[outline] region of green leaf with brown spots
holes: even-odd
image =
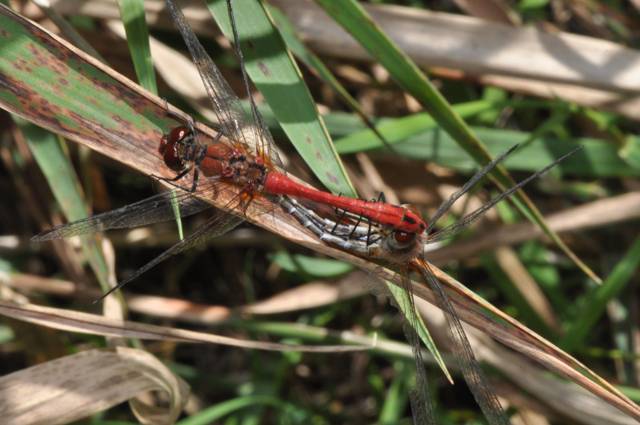
[[[156,149],[163,132],[181,122],[168,116],[164,102],[93,58],[5,7],[0,6],[0,106],[38,125],[72,140],[82,143],[99,152],[147,174],[160,174],[164,168]]]

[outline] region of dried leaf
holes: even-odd
[[[116,350],[90,350],[54,360],[12,373],[0,378],[0,413],[4,423],[15,425],[62,424],[83,418],[129,400],[139,420],[146,424],[170,424],[175,422],[186,402],[189,394],[188,386],[152,355],[142,350],[121,347]],[[150,407],[134,397],[149,391],[161,392],[168,401],[168,408]]]
[[[159,326],[110,318],[103,316],[65,309],[60,309],[29,304],[17,304],[0,300],[0,314],[16,319],[60,330],[105,336],[133,338],[152,340],[177,341],[187,343],[211,343],[246,348],[276,351],[290,351],[336,353],[362,350],[364,347],[350,346],[321,346],[293,345],[253,341],[175,328]]]

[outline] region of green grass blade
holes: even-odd
[[[412,369],[403,362],[397,362],[393,365],[396,372],[395,376],[384,398],[384,402],[380,411],[377,424],[385,425],[396,424],[401,420],[407,404],[410,390],[408,382],[410,382]]]
[[[233,1],[234,14],[245,59],[247,72],[256,86],[264,96],[279,123],[302,157],[317,177],[329,190],[355,197],[355,191],[335,150],[314,102],[301,76],[300,71],[287,50],[284,42],[260,2],[253,0],[245,0],[241,2]],[[225,0],[207,0],[208,6],[226,37],[233,40],[226,4]]]
[[[337,2],[330,0],[315,0],[318,4],[344,28],[378,61],[386,68],[401,87],[416,98],[443,129],[480,164],[487,164],[492,159],[485,147],[461,118],[454,112],[449,104],[410,58],[399,49],[377,26],[359,3],[353,0]],[[586,274],[597,282],[601,282],[600,278],[569,249],[555,232],[551,230],[536,207],[521,190],[514,195],[519,200],[516,204],[523,214],[536,223],[573,262]],[[514,185],[514,181],[502,167],[498,167],[491,173],[501,190]]]
[[[275,254],[271,258],[279,267],[288,272],[303,276],[309,276],[315,278],[319,278],[330,279],[339,277],[353,270],[353,265],[342,261],[320,257],[313,257],[300,254],[291,254],[286,251],[280,251]]]
[[[121,19],[124,24],[130,53],[138,81],[142,87],[155,94],[158,93],[154,67],[150,49],[148,28],[145,21],[144,0],[119,0],[118,2],[120,9]],[[175,197],[175,190],[172,193],[172,205],[176,221],[179,239],[183,240],[184,235],[181,217],[179,209],[179,205]]]
[[[144,0],[118,0],[120,11],[122,21],[125,27],[130,54],[132,59],[139,84],[152,93],[157,94],[157,86],[154,68],[150,50],[148,29],[145,21]]]
[[[414,328],[420,339],[435,359],[436,363],[450,382],[454,382],[448,370],[444,361],[419,312],[415,309],[415,315],[411,310],[415,308],[413,300],[409,299],[409,294],[402,288],[396,285],[386,282],[387,289],[391,292],[396,304],[408,321]],[[414,323],[410,318],[416,317],[418,322],[419,323]]]
[[[640,264],[640,236],[634,242],[622,260],[620,260],[601,286],[596,287],[581,311],[572,321],[566,332],[566,335],[559,345],[564,349],[570,352],[580,346],[589,336],[594,326],[601,316],[605,311],[607,303],[619,294],[631,281],[631,279],[637,271]]]
[[[43,173],[56,200],[60,206],[65,216],[70,221],[78,220],[87,217],[87,209],[80,185],[72,163],[66,154],[58,137],[47,131],[32,124],[28,124],[19,118],[18,122],[37,163]],[[110,288],[108,284],[108,269],[101,249],[94,236],[87,236],[82,238],[82,249],[100,283],[102,289],[106,291]]]
[[[617,148],[606,140],[586,137],[570,138],[547,134],[538,136],[535,143],[529,143],[512,154],[502,164],[507,170],[534,172],[547,165],[561,154],[578,145],[583,146],[582,150],[558,165],[557,169],[569,175],[592,178],[633,177],[640,176],[640,169],[631,166],[619,156]],[[394,147],[394,151],[398,154],[416,160],[427,160],[462,172],[472,172],[478,168],[477,163],[447,133],[441,130],[429,115],[421,113],[401,118],[387,118],[379,120],[378,128],[382,130],[385,137]],[[366,128],[355,114],[335,112],[323,116],[329,130],[336,140],[336,150],[341,154],[363,152],[382,148],[383,144]],[[503,153],[515,144],[526,144],[532,137],[531,133],[516,130],[479,127],[473,126],[473,130],[486,144],[488,150],[493,157]],[[484,101],[473,101],[452,106],[464,117],[476,116],[487,108],[492,108]],[[261,112],[272,132],[278,132],[278,124],[268,108],[260,107]]]
[[[393,144],[401,143],[409,138],[427,131],[439,128],[437,123],[429,114],[423,113],[419,113],[400,118],[381,120],[377,128],[388,143]],[[371,130],[366,129],[354,132],[335,141],[336,149],[340,154],[354,153],[382,147],[380,140]],[[453,106],[454,110],[463,117],[470,117],[492,109],[496,106],[491,102],[481,100],[479,101],[474,101]]]
[[[284,410],[291,409],[292,406],[279,400],[278,398],[267,396],[257,395],[259,396],[249,396],[237,398],[223,402],[205,409],[190,417],[179,421],[176,425],[205,425],[213,423],[220,420],[224,417],[236,411],[257,406],[269,406],[277,409]]]
[[[363,110],[358,102],[338,80],[320,58],[308,49],[298,37],[292,23],[288,19],[281,11],[274,7],[269,7],[268,10],[285,42],[289,50],[312,71],[335,91],[342,99],[347,106],[353,110],[376,137],[379,142],[389,148],[391,148],[390,144],[378,130],[372,121]]]

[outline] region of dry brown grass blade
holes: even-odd
[[[515,383],[527,393],[533,395],[536,399],[553,408],[557,413],[563,417],[569,418],[577,423],[592,425],[629,425],[637,423],[637,421],[584,389],[571,382],[559,379],[555,376],[549,374],[542,368],[519,355],[503,347],[490,346],[490,349],[476,350],[478,357],[500,370],[506,376],[508,380]],[[478,332],[472,329],[472,335]],[[565,423],[559,419],[558,423]]]
[[[290,312],[304,309],[317,308],[326,305],[331,305],[363,294],[368,292],[367,286],[364,282],[367,278],[366,274],[360,271],[355,271],[338,280],[334,283],[323,282],[321,281],[307,283],[275,295],[267,299],[242,307],[241,311],[252,314],[276,314]]]
[[[455,69],[459,76],[487,78],[486,82],[504,88],[550,98],[560,98],[583,105],[606,108],[636,119],[640,118],[637,106],[640,101],[638,80],[640,55],[637,51],[609,41],[566,33],[548,33],[531,27],[517,28],[471,17],[393,6],[375,6],[365,7],[386,34],[420,66]],[[330,19],[311,0],[272,0],[273,4],[277,6],[287,15],[307,44],[323,55],[370,61],[369,55],[348,35]],[[443,71],[441,75],[451,77],[454,73]]]
[[[549,328],[560,334],[562,331],[561,325],[553,310],[552,306],[542,289],[531,275],[512,248],[501,246],[495,250],[495,259],[514,286],[527,301],[528,305],[534,310]]]
[[[614,111],[633,119],[640,119],[640,97],[637,90],[640,86],[634,76],[640,75],[638,53],[615,43],[594,38],[564,33],[551,34],[530,28],[514,28],[471,17],[424,11],[395,6],[365,6],[386,33],[420,66],[433,68],[434,73],[450,78],[470,77],[479,79],[480,83],[493,85],[514,91],[552,99],[560,98],[580,105],[603,108]],[[271,0],[285,13],[308,44],[323,55],[369,60],[368,54],[309,0]],[[120,19],[117,7],[111,0],[96,0],[78,5],[76,0],[52,0],[53,8],[64,14],[81,14],[98,18]],[[209,24],[211,19],[201,3],[185,11],[196,32],[212,35],[215,31]],[[168,25],[161,18],[162,2],[146,1],[147,22],[159,25]],[[522,52],[527,52],[527,60],[522,61]],[[571,58],[569,63],[563,63],[564,56]],[[452,72],[443,67],[457,70]],[[500,36],[491,37],[492,33]]]
[[[503,344],[524,355],[530,359],[580,385],[587,390],[601,398],[637,420],[640,420],[640,407],[634,403],[600,376],[573,357],[473,293],[463,285],[444,272],[432,265],[437,277],[447,288],[450,297],[461,319],[487,334]],[[421,298],[433,303],[433,296],[430,289],[414,283],[414,291]],[[384,271],[385,278],[400,283],[399,276]],[[487,312],[495,316],[491,319]]]
[[[152,355],[142,350],[121,347],[116,350],[90,350],[60,358],[9,374],[0,378],[0,413],[3,423],[12,425],[43,424],[51,425],[68,423],[91,415],[128,400],[141,423],[173,424],[180,414],[189,394],[188,386]],[[134,398],[148,391],[160,392],[171,407],[150,413],[144,402]]]
[[[482,19],[510,25],[517,25],[521,23],[521,18],[510,6],[505,0],[454,0],[454,2],[460,9],[468,14]]]
[[[558,416],[569,418],[577,423],[592,425],[629,425],[637,423],[637,421],[599,397],[570,381],[560,379],[556,376],[548,373],[546,369],[523,356],[497,343],[479,330],[465,325],[465,330],[479,361],[490,365],[501,373],[507,379],[494,382],[497,394],[517,406],[518,414],[523,414],[523,408],[532,409],[541,414],[540,423],[549,424],[548,419],[554,423],[566,423],[561,420],[556,420]],[[433,305],[418,300],[417,306],[423,316],[430,318],[429,327],[440,348],[451,345],[448,328],[444,314]],[[520,390],[517,394],[505,381],[516,384]],[[511,419],[514,424],[520,423],[514,415]],[[539,423],[524,421],[525,424],[535,424]]]
[[[329,305],[369,293],[368,285],[362,282],[367,279],[362,271],[354,271],[335,282],[311,282],[284,291],[271,297],[248,305],[232,308],[221,305],[202,304],[182,299],[161,296],[124,294],[128,311],[159,317],[200,324],[216,324],[229,319],[235,314],[269,315],[286,313]],[[20,291],[30,293],[53,294],[64,296],[79,296],[94,300],[102,294],[99,290],[81,287],[70,281],[50,278],[27,274],[17,274],[5,275],[0,272],[0,282]]]
[[[620,195],[598,200],[546,216],[545,220],[554,231],[559,233],[583,230],[613,225],[624,221],[638,219],[640,215],[640,192],[631,192]],[[431,262],[441,265],[449,261],[471,257],[482,251],[490,250],[502,245],[510,245],[541,237],[542,233],[538,228],[528,223],[521,223],[508,225],[479,234],[464,241],[454,243],[436,250],[430,251],[428,257]]]
[[[293,351],[323,353],[337,353],[364,350],[372,347],[344,346],[321,346],[293,345],[246,340],[177,328],[159,326],[129,321],[124,321],[103,316],[65,309],[60,309],[29,304],[19,304],[0,300],[0,314],[14,319],[36,324],[64,331],[113,337],[136,338],[146,340],[154,340],[173,341],[185,343],[209,343],[225,345],[242,348],[275,351]]]

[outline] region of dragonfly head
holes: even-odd
[[[179,126],[174,128],[167,134],[163,135],[158,149],[163,158],[165,165],[174,171],[178,172],[184,170],[186,166],[185,147],[187,140],[191,135],[190,130],[184,126]]]
[[[395,264],[404,264],[420,254],[423,241],[423,236],[419,233],[401,231],[403,230],[393,229],[388,233],[384,234],[381,240],[369,251],[372,256]]]

